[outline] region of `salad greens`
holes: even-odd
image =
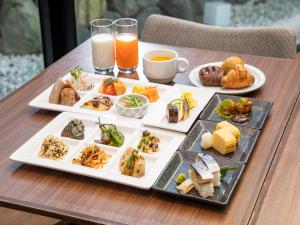
[[[224,178],[228,173],[233,171],[237,169],[237,168],[230,166],[226,166],[224,167],[223,167],[220,169],[221,179],[225,179]]]

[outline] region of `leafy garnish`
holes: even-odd
[[[71,70],[70,73],[72,77],[76,80],[78,79],[78,77],[80,74],[81,72],[82,74],[83,70],[81,67],[77,66],[76,65],[75,69]]]
[[[221,179],[225,179],[224,178],[228,173],[233,171],[237,169],[237,168],[230,166],[226,166],[224,167],[223,167],[220,169]]]
[[[133,107],[140,107],[142,105],[142,101],[138,98],[133,96],[125,96],[126,103]]]
[[[220,111],[220,107],[219,107],[217,108],[216,108],[215,112],[217,115],[217,116],[229,119],[234,117],[235,115],[236,114],[226,115],[222,114]]]
[[[239,102],[243,104],[247,103],[249,99],[247,98],[241,98],[240,97]]]

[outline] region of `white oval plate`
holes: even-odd
[[[221,87],[211,86],[203,86],[201,82],[198,75],[201,68],[209,66],[221,66],[223,62],[211,62],[213,63],[209,63],[201,65],[195,68],[190,72],[189,77],[190,81],[196,86],[204,88],[207,88],[218,93],[231,94],[245,94],[253,91],[258,89],[263,86],[266,80],[264,73],[259,69],[258,68],[248,64],[245,64],[245,66],[255,78],[255,79],[254,83],[250,86],[246,88],[238,89],[225,89]]]

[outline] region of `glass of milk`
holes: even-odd
[[[107,19],[96,19],[90,22],[91,30],[92,57],[95,71],[100,74],[108,74],[112,73],[114,68],[115,62],[114,36],[114,21]]]

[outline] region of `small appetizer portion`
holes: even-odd
[[[191,110],[197,106],[197,102],[196,101],[193,97],[191,92],[185,91],[184,91],[181,96],[181,100],[182,99],[186,100],[189,106],[190,110]]]
[[[199,76],[200,80],[204,86],[220,86],[221,84],[221,80],[224,74],[222,68],[217,66],[206,66],[208,67],[203,67],[199,72]]]
[[[248,117],[252,111],[253,104],[251,100],[247,98],[241,98],[236,102],[230,99],[226,99],[221,102],[220,104],[216,109],[216,113],[219,117],[228,118],[237,123],[243,123],[248,121],[249,119]]]
[[[85,72],[78,66],[76,68],[70,71],[71,77],[73,78],[71,78],[73,85],[76,90],[84,91],[88,91],[92,89],[94,85],[94,84]]]
[[[158,152],[160,150],[159,147],[160,141],[159,137],[155,136],[154,134],[147,130],[144,130],[140,139],[140,141],[138,145],[137,146],[138,149],[146,153]]]
[[[107,96],[98,96],[84,103],[81,107],[81,108],[92,109],[90,110],[101,111],[108,111],[113,105],[113,103],[111,99]]]
[[[129,94],[118,97],[116,101],[116,108],[118,113],[124,116],[136,118],[142,118],[147,112],[149,102],[148,98],[143,95],[139,94]]]
[[[92,144],[83,149],[80,153],[80,156],[76,158],[75,157],[72,161],[73,164],[78,164],[83,166],[90,167],[96,169],[103,168],[104,165],[107,164],[108,161],[111,157],[111,155],[107,153],[100,147],[95,144]]]
[[[107,145],[111,146],[118,147],[122,146],[124,142],[124,137],[123,133],[119,131],[117,127],[113,124],[100,124],[100,118],[98,123],[97,123],[100,129],[101,133],[101,139],[99,140],[95,140],[96,143]]]
[[[237,143],[240,141],[240,132],[238,128],[227,121],[219,122],[216,126],[216,130],[212,134],[208,132],[204,133],[201,138],[201,146],[203,149],[207,149],[212,147],[217,151],[224,155],[235,151]]]
[[[39,154],[40,157],[45,158],[56,160],[60,160],[68,153],[68,149],[69,149],[68,145],[56,137],[52,136],[54,135],[48,135],[44,140],[40,149]]]
[[[131,147],[128,147],[120,158],[119,169],[123,175],[131,176],[139,178],[145,175],[145,159],[140,155],[139,154],[138,150],[135,149]]]
[[[143,103],[141,99],[135,96],[131,96],[129,95],[122,98],[121,104],[123,107],[130,108],[135,108],[140,107],[144,104]]]
[[[147,97],[150,103],[155,102],[160,98],[157,88],[158,87],[152,86],[136,85],[132,87],[132,93],[135,93],[143,95]]]
[[[189,178],[186,178],[186,175],[183,173],[179,173],[175,181],[177,185],[176,188],[179,191],[184,194],[186,194],[195,187],[201,197],[205,198],[213,196],[215,189],[221,186],[221,181],[224,180],[227,175],[235,170],[237,168],[227,166],[220,168],[218,164],[212,156],[205,154],[199,154],[196,159],[196,162],[191,164],[189,167],[189,175],[188,173]]]
[[[115,96],[124,94],[126,91],[126,87],[124,83],[117,78],[106,78],[102,83],[99,90],[99,93]]]
[[[74,105],[76,102],[80,100],[80,96],[79,95],[75,89],[71,81],[68,80],[64,81],[60,78],[55,82],[55,83],[51,91],[49,98],[49,103],[65,105],[70,106]]]
[[[204,154],[199,154],[196,160],[196,163],[192,163],[189,168],[189,177],[190,178],[186,179],[185,174],[180,173],[176,179],[177,188],[180,192],[185,194],[189,192],[192,188],[196,189],[201,197],[206,198],[214,195],[214,187],[219,187],[221,184],[221,179],[220,168],[218,164],[212,156]]]
[[[185,120],[189,117],[190,109],[190,108],[187,101],[184,99],[174,99],[167,105],[166,114],[169,123],[176,123],[180,121]]]
[[[62,138],[63,137],[67,137],[79,140],[83,140],[84,139],[84,135],[85,127],[81,120],[73,119],[75,120],[71,120],[64,128],[61,133]]]
[[[191,92],[183,92],[180,98],[181,99],[175,99],[170,102],[167,106],[166,111],[166,116],[170,124],[171,123],[176,123],[180,121],[186,120],[189,116],[190,112],[190,110],[196,107],[197,106],[197,102],[194,99]]]

